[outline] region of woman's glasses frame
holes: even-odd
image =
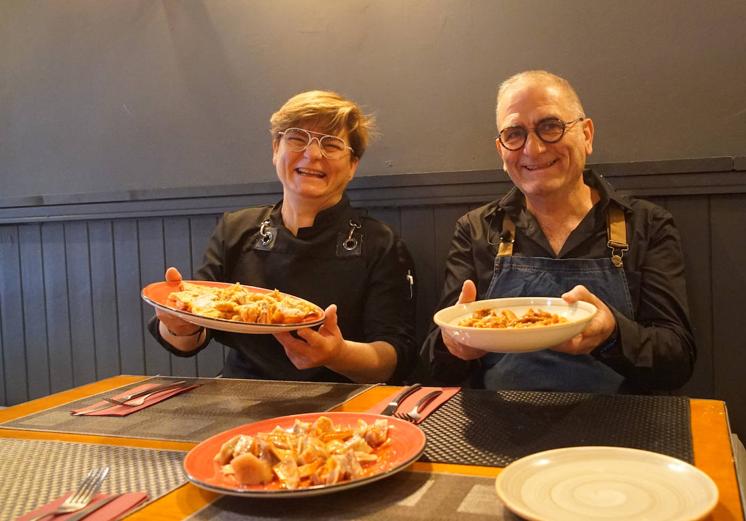
[[[337,136],[315,132],[300,128],[293,127],[277,133],[283,138],[286,145],[289,149],[295,152],[304,152],[312,143],[315,140],[323,157],[334,160],[344,158],[348,151],[354,155],[354,150],[341,138]],[[305,142],[297,143],[299,138]],[[292,137],[297,139],[290,139]]]

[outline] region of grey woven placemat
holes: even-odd
[[[185,452],[42,440],[25,440],[0,438],[0,521],[14,519],[74,489],[92,467],[109,466],[110,472],[100,491],[109,493],[148,492],[150,502],[188,481],[181,468]]]
[[[402,472],[396,475],[362,487],[338,492],[331,495],[299,498],[267,499],[257,499],[226,496],[189,517],[188,521],[220,521],[324,519],[333,521],[344,520],[363,520],[386,521],[394,520],[467,521],[482,519],[493,521],[514,521],[519,519],[504,508],[497,496],[493,478],[446,474],[432,474],[413,472]]]
[[[225,379],[175,378],[157,377],[147,381],[155,383],[182,379],[201,384],[199,388],[178,395],[125,417],[87,416],[71,416],[70,411],[95,403],[103,397],[110,397],[142,384],[140,382],[3,423],[0,428],[5,428],[155,439],[191,442],[199,442],[215,434],[239,425],[278,416],[328,410],[370,387],[370,385]]]
[[[693,459],[691,436],[689,399],[684,397],[661,396],[601,395],[574,393],[559,393],[462,390],[432,414],[420,425],[427,434],[428,441],[422,460],[434,462],[503,467],[524,456],[546,450],[565,447],[598,445],[636,448],[666,454],[691,463]]]

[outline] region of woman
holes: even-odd
[[[329,91],[308,91],[292,97],[271,118],[273,163],[283,188],[283,199],[272,207],[249,208],[224,214],[209,242],[197,279],[234,282],[280,290],[326,307],[324,324],[317,330],[302,328],[294,334],[248,335],[207,330],[159,310],[149,329],[162,345],[178,356],[193,356],[213,339],[230,347],[223,373],[225,377],[316,381],[399,382],[411,371],[415,360],[413,264],[405,246],[386,225],[351,207],[345,191],[367,146],[373,122],[355,103]],[[167,280],[179,280],[180,274],[172,267],[166,273]]]

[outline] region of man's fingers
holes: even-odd
[[[459,296],[458,302],[459,304],[468,303],[475,301],[477,292],[476,287],[473,281],[467,279],[463,284],[461,292]]]

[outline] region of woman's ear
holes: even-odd
[[[276,166],[278,157],[279,144],[279,140],[275,139],[274,141],[273,139],[272,150],[273,148],[272,161],[273,165]]]
[[[351,156],[350,165],[350,172],[348,178],[348,182],[352,180],[353,179],[359,164],[359,159],[357,158],[352,158]]]

